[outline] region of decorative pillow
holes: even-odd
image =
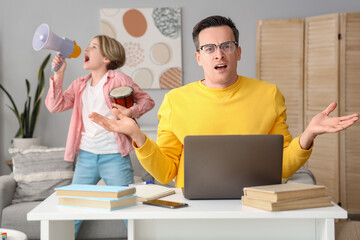
[[[12,157],[14,178],[17,183],[16,191],[14,195],[13,202],[22,202],[43,200],[54,192],[54,188],[71,184],[73,176],[73,163],[71,162],[64,161],[65,148],[56,148],[38,147],[25,150],[22,150],[14,148],[10,148],[9,151]]]

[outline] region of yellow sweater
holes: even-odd
[[[283,178],[287,178],[294,174],[307,160],[310,156],[311,150],[303,150],[300,146],[298,137],[292,140],[286,121],[286,108],[283,96],[274,84],[254,79],[239,76],[236,83],[225,89],[215,89],[204,86],[200,81],[191,83],[179,88],[171,90],[165,97],[158,113],[159,121],[157,143],[148,138],[142,148],[135,148],[137,156],[143,167],[161,183],[168,183],[176,177],[175,183],[176,187],[184,187],[183,143],[185,135],[218,135],[241,134],[282,134],[284,138],[283,173]]]

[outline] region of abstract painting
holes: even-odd
[[[138,8],[134,9],[113,8],[109,9],[100,9],[101,29],[101,33],[117,39],[124,47],[126,52],[126,63],[120,70],[130,76],[142,89],[166,89],[179,87],[183,85],[182,74],[181,37],[181,8]]]

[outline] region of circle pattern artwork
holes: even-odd
[[[175,68],[171,68],[162,73],[159,79],[160,87],[160,88],[164,89],[169,88],[176,88],[181,86],[182,84],[182,72],[180,68],[174,67]]]
[[[155,25],[162,34],[167,37],[174,39],[178,37],[180,32],[181,26],[181,13],[179,8],[155,8],[153,11],[152,15]]]
[[[114,9],[102,9],[101,11],[104,15],[109,16],[116,16],[120,11],[120,9],[112,8]]]
[[[106,35],[113,38],[116,38],[116,31],[112,24],[106,21],[101,21],[101,30],[102,34]]]
[[[140,8],[134,7],[132,8],[104,8],[100,9],[100,25],[102,34],[112,37],[120,42],[123,46],[125,50],[126,58],[125,64],[121,67],[120,71],[131,77],[135,83],[143,89],[170,89],[182,86],[183,82],[182,78],[181,23],[181,8],[177,7],[158,7]]]
[[[155,43],[157,44],[153,45],[150,52],[151,52],[151,57],[152,61],[156,64],[163,65],[167,63],[168,63],[171,58],[171,50],[167,44],[165,43]]]
[[[136,43],[129,41],[131,42],[127,42],[123,45],[125,49],[126,55],[126,63],[125,61],[126,66],[133,67],[135,67],[142,63],[144,60],[145,59],[144,50],[141,46],[140,43]]]
[[[134,71],[132,75],[132,78],[136,84],[138,84],[141,88],[145,89],[150,88],[153,82],[153,75],[150,69],[146,68],[139,68]]]
[[[126,30],[129,34],[130,35],[134,37],[140,37],[144,35],[147,29],[147,23],[146,19],[142,13],[138,10],[134,9],[129,9],[123,16],[123,23]]]

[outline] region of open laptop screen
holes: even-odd
[[[186,136],[184,140],[184,196],[188,199],[240,199],[243,194],[243,188],[253,186],[281,183],[282,177],[283,135],[203,135],[201,136]]]

